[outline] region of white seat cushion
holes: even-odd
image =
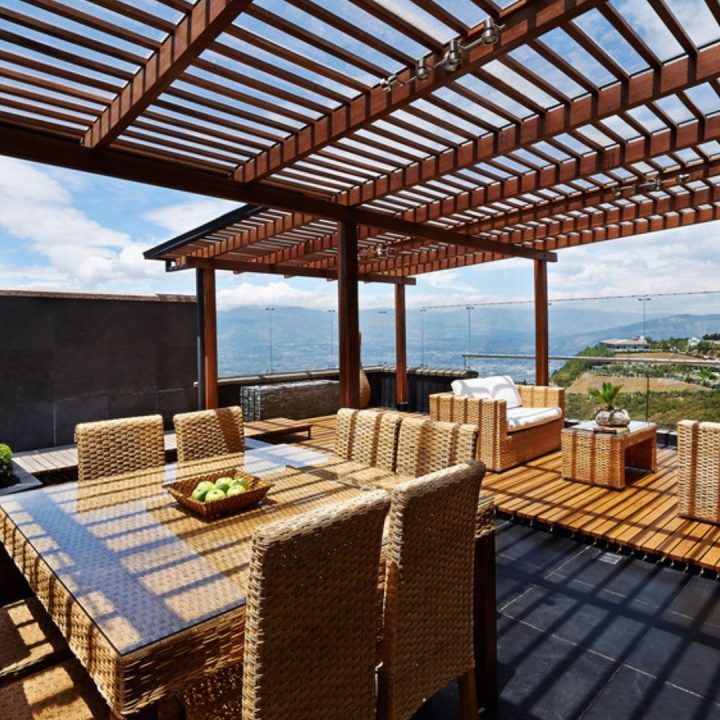
[[[562,417],[562,411],[560,407],[516,407],[506,411],[507,418],[508,432],[512,432],[547,423]]]
[[[522,403],[514,382],[510,376],[492,376],[485,378],[474,378],[466,380],[456,380],[451,383],[451,388],[456,396],[468,396],[486,399],[505,400],[508,408],[520,407]]]

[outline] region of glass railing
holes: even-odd
[[[622,386],[615,405],[626,409],[632,418],[655,422],[662,430],[673,430],[680,419],[720,421],[720,359],[667,357],[650,358],[651,352],[642,358],[629,356],[623,353],[609,353],[605,355],[550,356],[551,365],[560,365],[551,375],[551,383],[565,388],[565,409],[567,418],[586,419],[591,417],[598,408],[598,401],[589,393],[591,389],[601,389],[604,383]],[[524,369],[530,363],[534,363],[534,355],[464,354],[467,364],[505,362],[506,373],[518,382],[534,382],[534,377],[529,380]],[[700,343],[700,352],[706,348]],[[518,372],[517,366],[524,368]]]

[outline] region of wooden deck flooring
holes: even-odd
[[[560,451],[555,452],[503,473],[488,473],[483,483],[483,493],[493,495],[499,511],[518,517],[536,520],[546,525],[560,527],[586,536],[683,563],[690,563],[720,573],[720,526],[682,519],[677,516],[676,452],[669,449],[658,449],[658,471],[633,479],[624,490],[618,491],[565,480],[560,477]],[[16,460],[31,473],[42,475],[73,461],[74,446],[30,453],[17,453]],[[331,451],[334,441],[335,415],[307,419],[313,426],[312,439],[293,436],[287,440],[318,451]],[[167,438],[172,445],[173,436]]]

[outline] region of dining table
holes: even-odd
[[[272,445],[254,441],[246,451],[85,481],[46,486],[41,489],[0,499],[0,540],[117,717],[131,715],[209,675],[243,660],[242,640],[252,535],[257,527],[325,505],[347,501],[369,490],[314,470],[326,460],[324,454],[290,445]],[[267,479],[271,487],[261,503],[236,514],[206,520],[186,510],[167,489],[170,483],[241,472]],[[476,608],[476,642],[494,642],[494,570],[487,555],[480,559],[483,578],[476,577],[476,592],[481,588],[485,599]],[[478,662],[484,665],[495,655],[479,647]],[[494,667],[484,668],[485,681],[494,671]]]

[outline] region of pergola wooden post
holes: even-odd
[[[535,260],[534,265],[535,345],[536,379],[536,385],[547,386],[549,382],[549,345],[548,312],[547,269],[547,261]]]
[[[342,221],[339,225],[338,264],[338,323],[340,388],[341,406],[357,408],[359,404],[360,347],[358,289],[358,229],[355,223]]]
[[[408,387],[406,341],[406,310],[405,285],[395,285],[395,330],[396,352],[396,405],[398,410],[406,410],[408,405]]]
[[[202,314],[202,330],[200,334],[202,338],[202,350],[201,363],[198,369],[198,381],[203,392],[199,394],[200,406],[209,409],[218,408],[218,377],[217,344],[216,296],[215,273],[214,269],[199,269],[198,274],[198,301],[201,305],[200,310]]]

